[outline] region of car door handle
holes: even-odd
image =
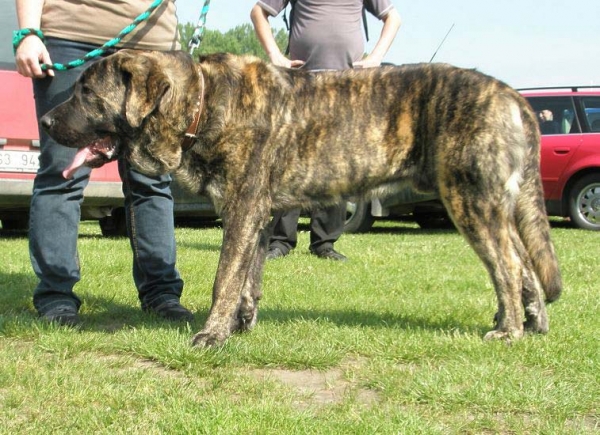
[[[560,155],[565,155],[569,153],[570,152],[570,148],[555,148],[554,151],[555,154]]]

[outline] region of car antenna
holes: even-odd
[[[432,62],[436,55],[439,50],[454,27],[455,25],[455,23],[454,22],[437,48],[434,53],[429,62],[430,63]]]

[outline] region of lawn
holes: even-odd
[[[235,335],[220,349],[195,349],[190,346],[191,335],[201,329],[209,308],[222,235],[220,228],[177,228],[178,266],[187,286],[182,300],[197,315],[193,325],[174,325],[141,313],[130,273],[131,254],[127,240],[102,238],[95,222],[82,223],[79,244],[83,279],[75,289],[84,302],[81,311],[82,325],[74,330],[40,322],[34,313],[31,298],[36,279],[30,268],[26,235],[5,233],[0,238],[4,261],[0,276],[0,433],[61,433],[352,434],[600,434],[599,274],[600,233],[573,229],[555,222],[552,232],[565,282],[562,299],[549,306],[550,332],[544,336],[529,336],[511,344],[481,341],[491,327],[497,301],[485,270],[463,238],[453,231],[426,232],[409,223],[377,223],[372,234],[344,235],[335,247],[351,259],[346,264],[320,260],[308,254],[308,232],[301,231],[298,248],[289,256],[266,264],[259,324],[251,333]]]

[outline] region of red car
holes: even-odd
[[[541,170],[548,215],[554,216],[569,217],[573,224],[581,229],[600,230],[600,87],[583,87],[523,89],[521,93],[527,98],[538,117],[542,134],[541,161]]]

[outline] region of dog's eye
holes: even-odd
[[[83,96],[89,96],[94,95],[94,92],[92,88],[88,86],[84,85],[83,85],[81,89],[81,92]]]

